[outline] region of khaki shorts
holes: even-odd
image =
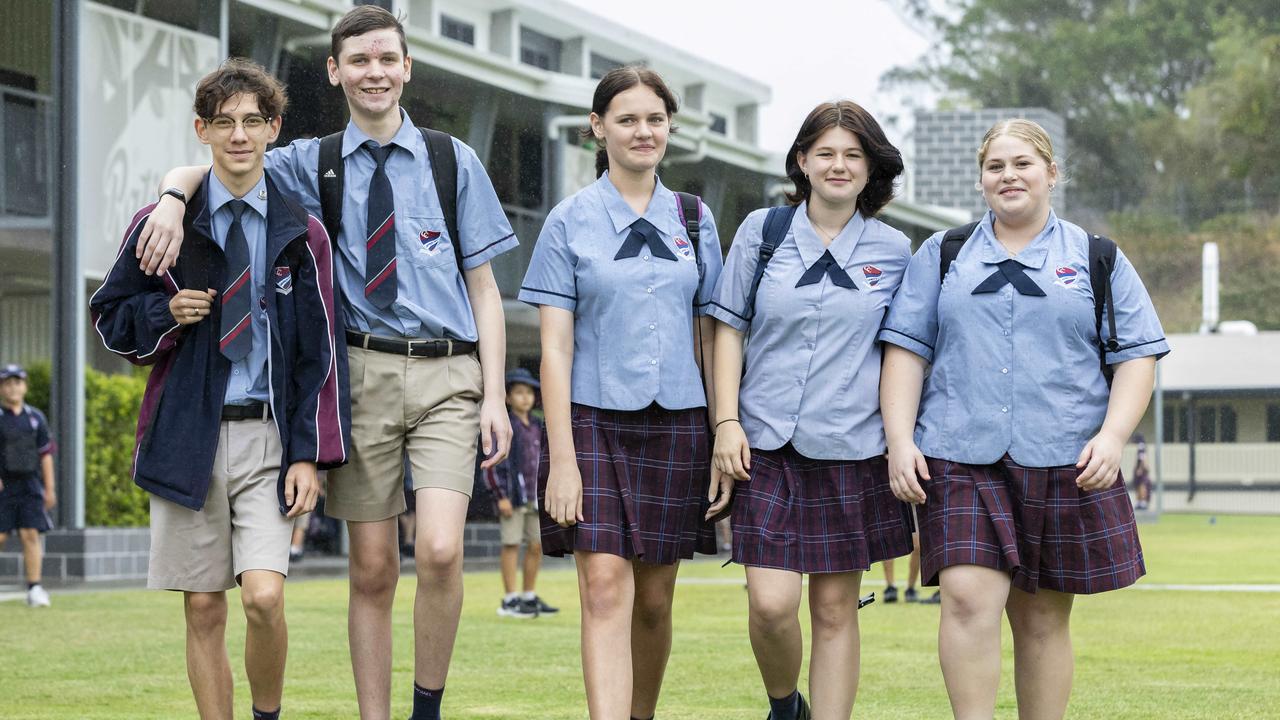
[[[148,588],[217,593],[234,587],[245,570],[270,570],[287,576],[289,564],[289,546],[293,522],[278,511],[277,488],[282,450],[277,428],[272,420],[222,421],[209,491],[202,511],[195,511],[154,496],[150,498],[151,540]]]
[[[474,354],[429,358],[412,358],[350,346],[349,357],[352,423],[352,447],[347,464],[328,473],[325,513],[332,517],[353,521],[378,521],[394,517],[405,511],[403,458],[407,449],[412,471],[413,489],[446,488],[470,496],[473,487],[479,430],[479,403],[482,397],[482,375],[479,361]]]
[[[523,538],[530,546],[540,545],[540,515],[535,505],[531,503],[515,508],[511,516],[506,518],[499,517],[501,544],[505,546],[519,546]]]

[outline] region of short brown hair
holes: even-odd
[[[288,100],[284,85],[261,66],[245,58],[229,58],[217,69],[201,79],[196,88],[193,110],[198,117],[207,119],[217,115],[224,102],[238,94],[248,94],[257,97],[259,111],[270,119],[283,116]]]
[[[853,133],[858,139],[868,160],[869,176],[866,185],[858,196],[857,209],[866,217],[873,217],[893,198],[895,181],[905,168],[900,151],[889,142],[882,129],[872,115],[859,105],[848,100],[832,103],[822,103],[813,109],[802,125],[786,158],[786,171],[797,191],[786,195],[791,204],[797,204],[809,198],[812,186],[798,164],[797,155],[807,152],[824,132],[834,127],[840,127]]]
[[[603,119],[615,96],[640,85],[648,87],[662,101],[669,120],[678,112],[678,102],[675,96],[658,73],[645,67],[636,65],[629,65],[612,69],[600,79],[594,92],[591,112]],[[600,142],[596,157],[596,167],[597,177],[601,176],[609,167],[607,149]],[[591,130],[585,130],[582,135],[589,138],[592,134]],[[676,128],[672,126],[671,133],[675,132]]]
[[[381,29],[392,28],[396,30],[400,40],[403,54],[408,55],[406,38],[404,28],[400,20],[384,8],[374,5],[358,5],[346,13],[334,27],[331,33],[331,54],[336,64],[338,60],[342,44],[345,39],[361,35]]]

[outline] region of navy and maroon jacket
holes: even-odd
[[[215,298],[211,314],[195,325],[181,326],[174,321],[167,303],[181,289],[224,288],[227,261],[213,238],[205,182],[187,204],[182,251],[174,267],[162,275],[145,276],[134,256],[139,234],[155,204],[147,205],[133,217],[114,265],[90,301],[94,325],[106,347],[137,365],[153,364],[140,410],[133,469],[135,484],[152,494],[196,511],[204,507],[220,432],[221,414],[231,363],[219,351],[220,304]],[[285,512],[284,481],[290,463],[309,461],[326,470],[346,463],[350,446],[350,408],[345,335],[335,302],[331,248],[323,223],[281,193],[267,173],[266,286],[263,293],[270,339],[267,357],[271,407],[283,448],[277,491],[281,513]],[[274,284],[276,277],[292,281]]]

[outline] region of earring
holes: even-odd
[[[1055,185],[1054,184],[1050,184],[1048,187],[1049,192],[1053,192],[1055,187]]]
[[[976,182],[975,181],[974,186],[975,191],[977,191],[981,192],[982,188],[980,182]]]

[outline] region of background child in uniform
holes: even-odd
[[[505,595],[497,611],[500,616],[524,618],[560,612],[557,608],[548,605],[537,596],[535,589],[542,551],[537,496],[537,476],[542,445],[543,423],[530,413],[536,404],[536,391],[541,384],[527,369],[519,368],[506,375],[506,399],[513,431],[512,448],[506,460],[484,471],[484,478],[494,499],[501,532],[501,572]],[[522,539],[527,543],[523,566],[523,593],[515,591],[517,563]]]
[[[0,548],[6,542],[8,534],[17,528],[22,544],[28,589],[27,604],[32,607],[46,607],[50,605],[49,596],[41,584],[43,550],[40,535],[53,527],[48,513],[56,504],[52,458],[54,446],[45,417],[41,411],[26,404],[27,374],[20,366],[11,364],[0,368]]]

